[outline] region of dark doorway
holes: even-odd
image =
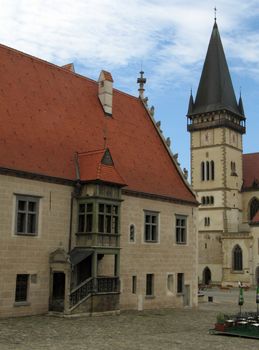
[[[92,256],[89,256],[78,264],[77,265],[77,285],[81,283],[85,280],[91,277],[92,261]]]
[[[209,285],[211,282],[211,272],[209,268],[207,267],[206,267],[203,272],[203,282],[205,285]]]
[[[50,306],[50,310],[53,311],[57,311],[61,312],[64,311],[64,306],[65,286],[65,273],[61,272],[54,272],[53,275],[53,282],[52,297],[52,301]]]
[[[259,285],[259,266],[257,266],[255,274],[255,284],[258,285]]]

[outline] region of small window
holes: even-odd
[[[39,202],[39,198],[35,197],[27,196],[23,196],[17,195],[16,198],[16,234],[19,235],[37,235],[38,229],[38,222]]]
[[[243,269],[243,265],[242,250],[240,246],[238,245],[236,245],[233,250],[233,270],[236,271],[242,271]]]
[[[137,288],[137,276],[132,276],[132,294],[136,294]]]
[[[178,216],[177,214],[176,219],[176,243],[179,244],[186,244],[187,238],[187,217],[185,216]]]
[[[135,226],[136,225],[132,224],[130,226],[129,232],[130,230],[129,235],[129,241],[132,243],[136,242],[135,241]]]
[[[146,296],[153,296],[154,294],[154,274],[147,274],[146,277]]]
[[[204,225],[206,226],[210,226],[210,217],[205,217],[204,220]]]
[[[22,302],[27,301],[28,284],[29,276],[28,274],[18,274],[16,277],[16,285],[15,298],[15,302]]]
[[[205,179],[205,163],[203,162],[201,162],[201,180],[204,181]]]
[[[98,229],[99,233],[116,234],[118,234],[119,224],[119,209],[117,205],[107,204],[101,204],[100,202],[98,209],[99,213],[98,214]]]
[[[145,231],[144,236],[145,242],[151,242],[156,243],[158,240],[158,213],[145,211]]]
[[[184,285],[184,274],[182,273],[178,273],[177,276],[177,293],[183,293]]]
[[[78,232],[81,233],[87,233],[92,232],[93,226],[93,203],[79,203],[78,214]]]

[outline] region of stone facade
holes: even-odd
[[[1,191],[1,261],[0,274],[1,278],[0,313],[2,317],[39,314],[48,312],[51,304],[53,289],[53,279],[54,273],[64,273],[65,279],[65,312],[69,313],[69,297],[73,275],[69,259],[69,251],[77,245],[78,199],[74,198],[72,214],[71,243],[70,241],[71,195],[74,190],[73,186],[52,183],[11,176],[1,175],[0,181]],[[159,199],[150,199],[123,194],[122,199],[121,209],[120,268],[121,292],[119,300],[118,295],[109,302],[111,296],[94,296],[92,301],[89,300],[70,313],[99,312],[113,310],[112,305],[116,305],[116,309],[146,309],[189,306],[197,306],[197,248],[196,209],[192,206],[175,203]],[[36,236],[15,234],[16,199],[18,195],[39,197],[38,231]],[[158,213],[158,243],[148,243],[144,241],[144,210]],[[16,278],[17,274],[25,274],[29,276],[27,298],[25,302],[15,302]],[[181,215],[187,218],[187,237],[186,244],[176,244],[175,215]],[[107,254],[97,263],[98,275],[112,276],[114,272],[114,255]],[[153,284],[154,294],[146,297],[146,274],[154,274]],[[177,273],[184,273],[184,288],[182,293],[177,293]],[[83,187],[81,195],[88,198],[95,194],[93,185]],[[136,290],[132,294],[132,276],[136,276]],[[130,237],[130,225],[134,225],[134,241]]]

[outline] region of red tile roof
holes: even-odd
[[[99,180],[116,184],[124,186],[126,183],[122,178],[116,169],[114,164],[103,164],[102,160],[105,153],[105,149],[101,150],[86,152],[78,154],[78,159],[80,179],[82,181],[86,181]]]
[[[251,153],[249,154],[243,154],[243,181],[244,179],[243,185],[243,189],[254,187],[255,187],[257,183],[259,188],[259,153]]]
[[[126,183],[129,190],[159,195],[196,203],[194,195],[186,184],[172,160],[160,135],[140,99],[113,89],[113,112],[112,117],[106,117],[98,98],[98,83],[94,81],[39,59],[0,45],[0,117],[1,121],[0,144],[0,167],[7,168],[72,180],[76,179],[74,156],[76,152],[81,153],[104,148],[104,137],[111,152],[117,171]],[[84,167],[84,176],[88,176]]]

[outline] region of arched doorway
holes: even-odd
[[[211,272],[209,268],[207,266],[203,271],[203,282],[205,285],[209,285],[211,282]]]

